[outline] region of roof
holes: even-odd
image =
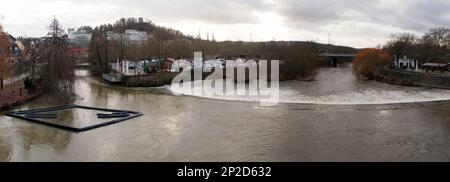
[[[8,38],[11,44],[15,42],[17,39],[14,37],[12,35],[8,34]]]
[[[15,41],[15,43],[20,50],[24,50],[25,48],[25,47],[22,43],[21,41]]]
[[[444,67],[448,66],[448,64],[436,63],[426,63],[421,66],[439,67]]]
[[[174,63],[176,60],[172,58],[167,58],[166,61],[169,62]]]

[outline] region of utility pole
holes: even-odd
[[[328,33],[328,53],[330,53],[331,49],[331,33]]]

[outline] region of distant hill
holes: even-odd
[[[146,32],[153,35],[153,39],[149,41],[146,48],[150,51],[148,54],[143,53],[140,57],[175,57],[173,58],[192,57],[192,51],[203,51],[205,56],[213,57],[217,56],[234,57],[244,55],[257,58],[263,58],[267,56],[274,57],[278,53],[269,53],[273,51],[278,51],[280,58],[284,57],[283,55],[286,49],[304,49],[310,51],[309,53],[317,53],[321,51],[327,51],[337,53],[356,53],[357,49],[351,47],[322,44],[308,41],[279,41],[257,42],[233,41],[220,41],[199,39],[176,30],[156,25],[151,21],[140,18],[122,18],[113,24],[104,24],[93,28],[84,28],[87,29],[92,29],[94,33],[93,41],[99,36],[104,36],[105,32],[111,31],[118,33],[123,33],[127,29],[133,29]],[[158,51],[151,51],[152,47],[154,49],[164,49],[162,52]],[[295,50],[298,52],[305,52],[301,50]]]
[[[93,36],[89,52],[89,59],[91,63],[97,67],[97,73],[107,70],[107,62],[114,62],[118,59],[139,60],[153,58],[158,58],[163,60],[166,58],[192,58],[195,51],[203,51],[203,57],[207,59],[214,58],[222,58],[229,59],[240,57],[255,59],[278,60],[285,60],[286,64],[283,73],[289,73],[289,78],[294,78],[297,76],[309,76],[322,63],[318,59],[320,53],[326,51],[334,53],[355,53],[359,50],[351,47],[322,44],[309,41],[279,41],[257,42],[235,41],[227,41],[205,40],[187,35],[177,30],[156,25],[151,21],[145,20],[141,18],[123,18],[112,24],[105,24],[92,28],[85,28],[93,31]],[[128,45],[112,40],[106,40],[106,36],[107,32],[123,33],[128,29],[134,29],[140,31],[144,31],[152,35],[146,42],[140,44]]]

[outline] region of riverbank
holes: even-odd
[[[159,73],[152,73],[147,75],[131,76],[122,76],[122,81],[118,84],[125,87],[160,87],[165,85],[169,85],[173,82],[171,81],[180,73],[163,72]]]
[[[151,73],[144,75],[124,75],[117,72],[113,72],[111,73],[103,75],[103,79],[107,82],[115,84],[126,87],[160,87],[172,84],[172,82],[176,76],[180,74],[179,72],[165,72]],[[254,77],[250,76],[248,72],[246,72],[244,82],[248,83],[251,80],[258,79],[259,76]],[[203,72],[201,78],[203,80],[207,79],[213,72]],[[296,80],[302,80],[309,81],[313,80],[313,76],[309,76],[305,78],[299,77]],[[285,81],[294,80],[296,79],[285,79],[285,76],[280,76],[278,81]],[[191,73],[191,80],[183,80],[186,81],[196,81],[194,74],[194,70]],[[234,77],[236,82],[238,82],[237,77],[237,72],[235,68]],[[223,69],[223,78],[226,79],[226,69]],[[270,81],[271,80],[270,75],[267,79]]]
[[[396,70],[388,68],[384,68],[380,73],[380,74],[375,77],[375,80],[386,83],[404,86],[415,86],[435,88],[444,89],[450,89],[450,76],[440,74],[424,73],[408,71],[400,70]]]
[[[25,79],[24,79],[17,81],[6,85],[5,84],[3,88],[0,92],[0,111],[5,111],[29,102],[42,95],[43,91],[42,87],[38,86],[34,86],[34,88],[27,88],[25,85]],[[34,85],[40,85],[40,83],[38,83]]]

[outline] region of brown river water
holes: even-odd
[[[0,115],[0,161],[190,161],[247,161],[251,162],[268,161],[282,162],[287,161],[450,161],[450,91],[422,88],[394,86],[376,82],[359,80],[352,75],[350,67],[324,68],[318,74],[315,82],[290,81],[280,83],[280,104],[273,107],[262,107],[250,97],[207,97],[181,95],[169,87],[157,88],[122,88],[108,85],[90,77],[86,71],[78,71],[76,90],[78,97],[76,104],[90,106],[141,111],[145,116],[113,125],[81,133],[73,133]],[[34,101],[15,109],[21,110],[54,106],[49,96],[44,96]],[[89,120],[93,115],[75,111],[73,118]]]

